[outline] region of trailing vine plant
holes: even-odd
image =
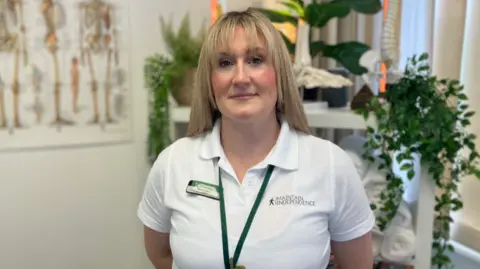
[[[402,179],[394,172],[392,164],[396,161],[410,181],[415,175],[412,158],[417,155],[423,167],[427,167],[429,175],[435,182],[437,189],[435,212],[435,222],[432,247],[433,251],[432,265],[438,268],[451,268],[452,264],[446,252],[455,250],[449,243],[449,231],[452,220],[449,213],[462,209],[463,205],[458,189],[460,181],[465,176],[472,175],[480,179],[480,172],[478,164],[480,155],[475,148],[475,135],[469,132],[467,128],[475,112],[469,109],[467,96],[463,93],[463,87],[458,80],[440,79],[431,75],[428,63],[428,54],[424,53],[418,57],[416,55],[409,59],[403,77],[389,87],[384,94],[373,97],[365,107],[357,110],[367,121],[372,116],[376,125],[367,127],[367,141],[364,146],[365,150],[364,158],[379,165],[378,169],[386,172],[387,186],[381,196],[381,202],[371,207],[381,213],[377,220],[380,229],[384,231],[396,213],[404,191]]]
[[[147,143],[147,152],[150,163],[154,162],[160,152],[169,145],[171,144],[170,131],[169,98],[171,79],[171,72],[170,70],[172,65],[170,60],[162,55],[156,54],[155,55],[148,57],[144,66],[144,79],[147,87],[150,92],[149,97],[149,117],[148,121],[149,127]]]

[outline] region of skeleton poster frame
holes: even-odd
[[[130,75],[127,71],[130,65],[130,32],[128,0],[0,0],[0,80],[0,150],[105,143],[130,141],[132,136]]]

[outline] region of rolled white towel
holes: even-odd
[[[381,200],[380,199],[380,194],[384,191],[386,190],[388,182],[387,183],[386,177],[386,173],[382,171],[380,171],[374,166],[368,170],[363,179],[363,184],[368,196],[371,201],[375,199]]]
[[[408,205],[405,201],[401,201],[398,209],[396,213],[396,214],[392,220],[390,225],[394,226],[395,227],[400,227],[404,228],[411,229],[413,225],[412,216],[410,209]]]
[[[383,240],[380,252],[382,259],[386,261],[404,264],[410,262],[414,256],[415,250],[415,244],[416,238],[413,230],[405,228],[399,227],[395,227],[395,229],[391,229],[385,236]]]

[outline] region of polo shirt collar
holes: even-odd
[[[284,120],[282,120],[280,132],[275,145],[267,156],[264,161],[255,166],[257,168],[265,167],[268,165],[273,165],[280,168],[288,170],[294,170],[298,168],[298,135],[296,131],[290,127],[288,123]],[[211,132],[206,135],[203,140],[200,147],[200,157],[207,159],[219,158],[226,161],[225,154],[221,145],[220,134],[220,121],[218,118]]]

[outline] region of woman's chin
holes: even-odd
[[[251,111],[245,110],[243,111],[233,111],[229,113],[228,114],[228,118],[229,118],[236,121],[249,121],[259,117],[261,113],[260,113],[256,111]]]

